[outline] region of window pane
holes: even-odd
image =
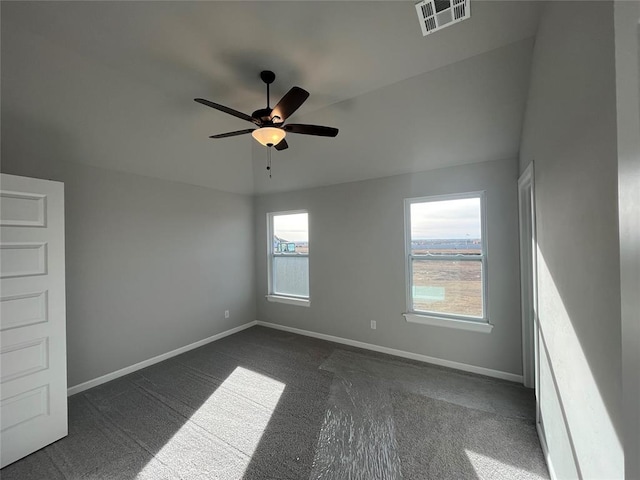
[[[411,249],[413,255],[428,254],[475,254],[480,255],[482,251],[481,224],[481,208],[480,197],[440,201],[430,201],[410,204],[411,234]]]
[[[305,256],[277,256],[273,258],[273,290],[275,294],[309,297],[309,284],[308,280],[309,276],[309,259]]]
[[[483,318],[482,272],[482,261],[445,261],[412,259],[412,305],[414,311],[418,311],[470,316]]]
[[[297,214],[273,215],[273,253],[308,253],[308,213],[300,213]]]

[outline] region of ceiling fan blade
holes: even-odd
[[[283,138],[274,148],[279,151],[280,151],[284,150],[288,148],[288,144],[284,138]]]
[[[213,138],[215,139],[231,137],[246,134],[253,132],[254,129],[247,129],[245,130],[244,130],[229,132],[221,134],[215,135],[210,136],[209,138]]]
[[[275,123],[282,123],[298,109],[306,100],[309,96],[309,92],[299,87],[294,86],[286,93],[274,108],[271,113],[271,120]]]
[[[196,98],[195,101],[206,106],[208,106],[215,109],[234,116],[241,119],[257,124],[259,124],[258,120],[253,118],[248,115],[238,111],[222,105],[200,98]]]
[[[282,128],[287,132],[295,133],[300,134],[320,136],[331,137],[336,137],[339,131],[337,128],[323,126],[302,124],[287,124]]]

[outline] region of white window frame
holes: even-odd
[[[459,194],[442,195],[408,198],[404,199],[405,231],[405,259],[406,311],[403,315],[407,322],[461,329],[479,332],[490,333],[493,327],[489,322],[488,284],[486,206],[485,191],[478,191]],[[439,312],[417,311],[413,309],[412,289],[413,285],[412,270],[412,259],[417,258],[424,258],[428,255],[413,255],[411,248],[411,204],[464,199],[469,198],[480,198],[482,248],[480,257],[476,256],[454,255],[439,255],[429,258],[434,261],[480,261],[482,265],[482,286],[483,318],[456,314],[447,314]]]
[[[309,307],[310,305],[310,297],[290,295],[276,294],[273,289],[273,258],[280,256],[285,257],[290,256],[301,257],[305,257],[309,258],[309,254],[295,254],[279,253],[277,254],[273,252],[273,220],[275,216],[298,214],[307,214],[307,226],[309,230],[309,214],[308,210],[291,210],[287,211],[267,212],[267,276],[268,294],[264,297],[270,302]],[[309,250],[310,252],[310,238],[308,239]]]

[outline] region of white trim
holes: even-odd
[[[488,269],[488,255],[486,197],[486,191],[478,191],[430,196],[404,198],[404,208],[405,261],[405,289],[406,307],[409,312],[414,309],[412,294],[413,285],[412,270],[412,263],[413,259],[424,260],[460,260],[477,261],[481,263],[482,273],[482,296],[483,316],[481,320],[488,324],[489,320]],[[480,200],[481,230],[482,254],[469,259],[462,256],[449,255],[445,256],[413,256],[411,245],[411,216],[410,212],[412,204],[467,199],[476,198]],[[441,315],[437,312],[425,312],[428,316],[444,318],[457,317],[455,313]]]
[[[403,314],[407,322],[435,326],[451,328],[486,333],[491,333],[494,326],[491,324],[484,321],[474,321],[450,318],[439,317],[409,312]]]
[[[522,383],[523,379],[522,375],[515,374],[467,364],[400,350],[339,337],[266,322],[261,321],[257,321],[258,325],[279,330],[320,339],[337,343],[405,358],[464,371],[519,383]]]
[[[274,216],[292,215],[299,214],[306,214],[307,217],[308,251],[304,256],[309,259],[309,254],[311,243],[309,228],[309,211],[304,209],[300,209],[296,210],[271,212],[267,212],[266,216],[267,224],[267,236],[266,240],[267,252],[267,300],[271,296],[282,298],[282,296],[275,295],[273,292],[273,259],[275,256],[273,250],[273,239],[274,233],[273,222]],[[301,256],[303,255],[289,255],[293,257]],[[281,303],[290,303],[282,301]],[[295,305],[300,305],[299,303],[295,303]],[[311,276],[309,272],[307,276]],[[310,280],[307,277],[307,282]]]
[[[309,214],[307,209],[296,209],[294,210],[276,211],[272,212],[268,212],[267,215],[272,215],[270,216],[277,215],[277,216],[284,215],[292,215],[305,213]]]
[[[304,298],[300,298],[284,296],[276,295],[265,295],[265,297],[269,302],[273,302],[286,304],[299,306],[310,307],[310,299]]]
[[[543,453],[548,470],[549,470],[550,480],[557,480],[557,477],[555,473],[546,441],[546,440],[541,428],[541,424],[538,422],[536,422],[536,429]]]
[[[537,386],[537,322],[535,317],[537,310],[537,292],[536,286],[537,282],[536,259],[535,205],[534,174],[534,163],[531,161],[518,180],[519,237],[520,248],[521,298],[522,346],[522,354],[524,386],[538,390]]]
[[[135,364],[68,388],[67,395],[70,396],[134,372],[165,360],[212,342],[241,331],[256,325],[257,321],[252,321],[247,323],[206,338],[163,354],[154,357]]]
[[[477,190],[479,191],[474,191],[459,193],[448,194],[434,195],[430,195],[418,197],[411,197],[404,199],[412,203],[417,203],[436,202],[454,200],[474,198],[478,198],[485,194],[485,190]]]

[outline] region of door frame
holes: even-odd
[[[522,336],[523,383],[527,388],[534,388],[538,399],[538,364],[539,352],[538,344],[539,334],[537,316],[537,295],[536,236],[535,213],[534,161],[531,161],[518,180],[519,235],[520,241],[521,306]]]

